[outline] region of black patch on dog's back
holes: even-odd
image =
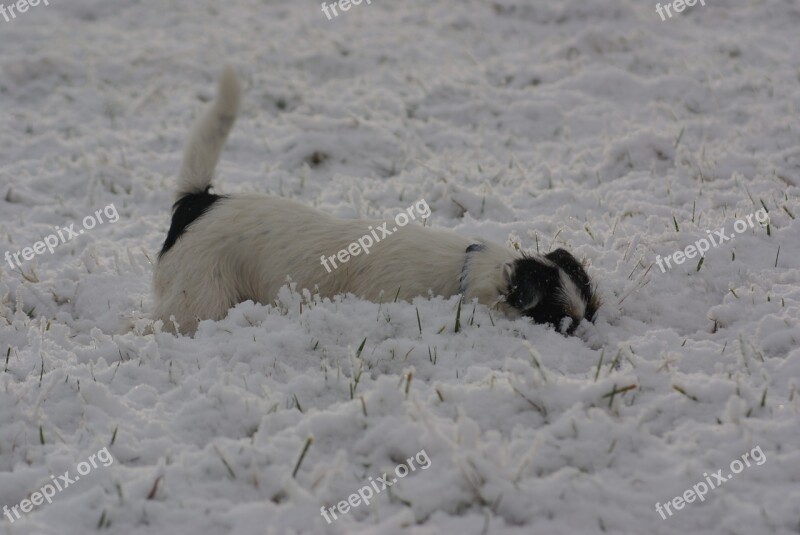
[[[218,200],[227,198],[227,196],[213,194],[209,193],[210,186],[201,193],[196,193],[185,195],[173,204],[173,214],[170,228],[167,237],[159,254],[159,259],[172,247],[186,230],[189,225],[199,218],[215,204]]]

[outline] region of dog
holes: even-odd
[[[210,192],[217,162],[239,111],[241,89],[236,73],[228,66],[220,78],[217,96],[193,126],[184,151],[169,231],[159,254],[154,273],[155,307],[154,319],[163,321],[164,330],[192,335],[201,319],[222,320],[233,305],[248,300],[265,304],[273,303],[280,288],[290,280],[326,298],[349,293],[376,302],[388,296],[408,300],[416,296],[437,295],[447,297],[460,294],[468,301],[474,300],[500,310],[510,318],[529,317],[535,322],[553,324],[561,333],[572,334],[582,320],[592,321],[600,304],[595,288],[581,263],[563,248],[544,255],[526,254],[486,240],[471,240],[454,233],[413,224],[400,229],[333,271],[316,261],[321,253],[343,250],[364,235],[367,228],[379,227],[380,221],[338,219],[288,199],[265,195],[219,195]]]

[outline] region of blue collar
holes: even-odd
[[[459,282],[459,294],[466,294],[467,288],[467,279],[468,267],[471,253],[483,251],[485,248],[484,244],[475,243],[468,246],[466,249],[465,259],[460,273],[458,278]]]

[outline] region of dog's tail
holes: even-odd
[[[219,81],[218,93],[214,101],[203,113],[193,126],[187,143],[184,149],[182,164],[178,178],[177,189],[177,200],[188,194],[202,193],[210,186],[221,151],[238,114],[241,90],[239,80],[233,68],[226,66]]]

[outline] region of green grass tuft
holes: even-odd
[[[313,437],[309,436],[307,439],[303,449],[297,462],[292,473],[292,478],[294,479],[308,450],[313,442]]]
[[[454,331],[455,333],[459,333],[461,329],[460,317],[463,298],[460,298],[458,304],[456,317]]]

